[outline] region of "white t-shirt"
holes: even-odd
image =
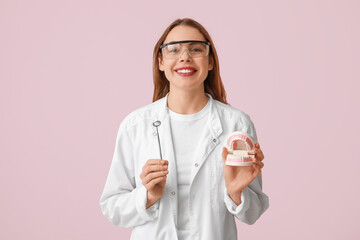
[[[178,194],[178,220],[177,231],[179,240],[185,240],[190,239],[189,204],[189,200],[188,200],[190,185],[191,167],[195,161],[194,157],[198,147],[201,143],[199,140],[202,135],[204,128],[207,124],[210,108],[209,109],[210,101],[208,101],[207,105],[200,111],[194,114],[187,115],[175,113],[169,109],[170,120],[175,157],[177,166]]]

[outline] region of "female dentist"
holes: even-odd
[[[234,216],[244,223],[253,224],[269,206],[268,196],[262,192],[262,183],[261,172],[264,156],[260,148],[253,123],[247,114],[227,104],[225,91],[220,77],[218,57],[211,37],[202,25],[190,18],[175,20],[165,31],[155,46],[153,60],[154,88],[153,103],[132,112],[121,122],[117,136],[115,150],[105,187],[100,200],[100,206],[105,217],[114,224],[121,227],[134,227],[130,238],[135,240],[152,239],[156,240],[181,239],[215,240],[238,239]],[[227,153],[226,144],[227,138],[233,131],[242,131],[250,135],[256,143],[254,151],[255,157],[252,166],[240,167],[224,165]]]

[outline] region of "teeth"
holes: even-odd
[[[194,70],[186,69],[180,69],[182,70],[177,70],[177,72],[184,73],[194,72]]]

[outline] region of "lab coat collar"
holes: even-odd
[[[210,118],[209,120],[212,137],[215,139],[217,139],[223,131],[219,115],[216,107],[216,103],[215,101],[209,93],[204,93],[209,97],[210,105]],[[165,97],[159,100],[163,102],[161,104],[161,109],[159,117],[160,121],[163,121],[165,117],[169,114],[167,105],[167,101],[169,93],[167,93]]]

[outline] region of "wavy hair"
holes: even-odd
[[[204,86],[205,92],[211,95],[214,99],[226,104],[227,104],[225,88],[221,79],[219,67],[219,62],[216,50],[212,40],[209,34],[205,28],[201,24],[194,20],[189,18],[184,18],[182,19],[178,19],[171,23],[166,29],[156,44],[154,48],[153,57],[153,77],[154,85],[153,102],[161,98],[165,97],[170,90],[170,86],[169,82],[166,78],[164,72],[160,71],[159,67],[158,58],[162,58],[160,47],[163,43],[170,31],[177,26],[187,26],[195,28],[203,35],[206,41],[210,42],[210,49],[209,54],[210,60],[213,64],[213,69],[208,72],[208,75],[204,82]]]

